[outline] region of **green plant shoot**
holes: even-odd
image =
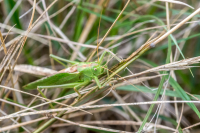
[[[61,61],[66,62],[72,64],[72,66],[62,70],[51,76],[45,77],[43,78],[28,84],[24,86],[24,89],[38,89],[42,96],[44,96],[40,89],[45,88],[74,88],[74,91],[78,93],[79,97],[78,98],[82,97],[81,96],[80,92],[78,91],[78,87],[79,88],[86,85],[92,81],[92,79],[94,79],[98,87],[101,88],[101,85],[99,80],[98,77],[99,76],[104,73],[106,67],[108,66],[104,65],[101,65],[104,56],[106,52],[104,52],[101,56],[98,62],[80,62],[72,61],[61,58],[54,55],[50,55],[51,58],[64,65]]]

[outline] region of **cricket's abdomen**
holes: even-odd
[[[44,86],[59,85],[65,84],[69,83],[80,82],[80,74],[72,73],[59,73],[51,76],[45,77],[29,84],[25,86],[24,85],[24,89],[37,89],[37,86]]]
[[[80,65],[76,65],[69,67],[65,69],[60,70],[58,73],[77,73],[82,71],[86,69],[92,69],[90,68],[99,64],[95,63],[91,62],[93,63],[81,63]]]

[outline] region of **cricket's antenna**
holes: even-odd
[[[98,29],[97,40],[97,48],[96,48],[98,59],[98,63],[99,61],[98,48],[99,47],[98,44],[99,34],[100,26],[101,18],[103,10],[102,8],[101,12],[101,16],[100,17]]]

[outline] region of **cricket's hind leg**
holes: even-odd
[[[41,89],[46,88],[46,89],[53,88],[74,88],[74,91],[78,94],[78,98],[76,100],[80,99],[81,97],[81,95],[79,91],[78,92],[78,88],[82,87],[82,86],[86,85],[91,81],[86,81],[82,82],[78,82],[65,84],[60,85],[46,86],[38,86],[38,90],[41,95],[45,98],[47,97],[42,93]],[[52,105],[48,104],[52,107],[54,106],[51,104]]]
[[[37,89],[38,91],[44,99],[48,102],[51,100],[48,100],[44,93],[43,94],[42,89],[58,88],[73,88],[77,86],[78,85],[82,84],[84,82],[77,82],[75,83],[71,83],[59,85],[47,86],[38,86]],[[53,109],[54,109],[54,105],[53,107],[52,103],[49,103],[50,107]],[[78,90],[74,91],[78,93],[78,96],[79,97],[82,95],[79,95],[80,93],[79,94]]]
[[[50,54],[51,59],[52,58],[59,63],[65,66],[67,66],[63,63],[61,62],[64,62],[69,63],[73,65],[78,64],[80,62],[72,61],[68,60],[54,55],[52,54]]]

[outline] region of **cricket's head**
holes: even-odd
[[[103,66],[98,63],[95,63],[91,66],[93,66],[91,69],[94,75],[97,76],[98,76],[104,73],[104,68],[102,67]]]
[[[78,68],[77,66],[78,71],[84,73],[82,74],[86,75],[90,77],[97,76],[101,75],[104,71],[104,68],[97,62],[89,62],[87,63],[82,63],[78,64]]]

